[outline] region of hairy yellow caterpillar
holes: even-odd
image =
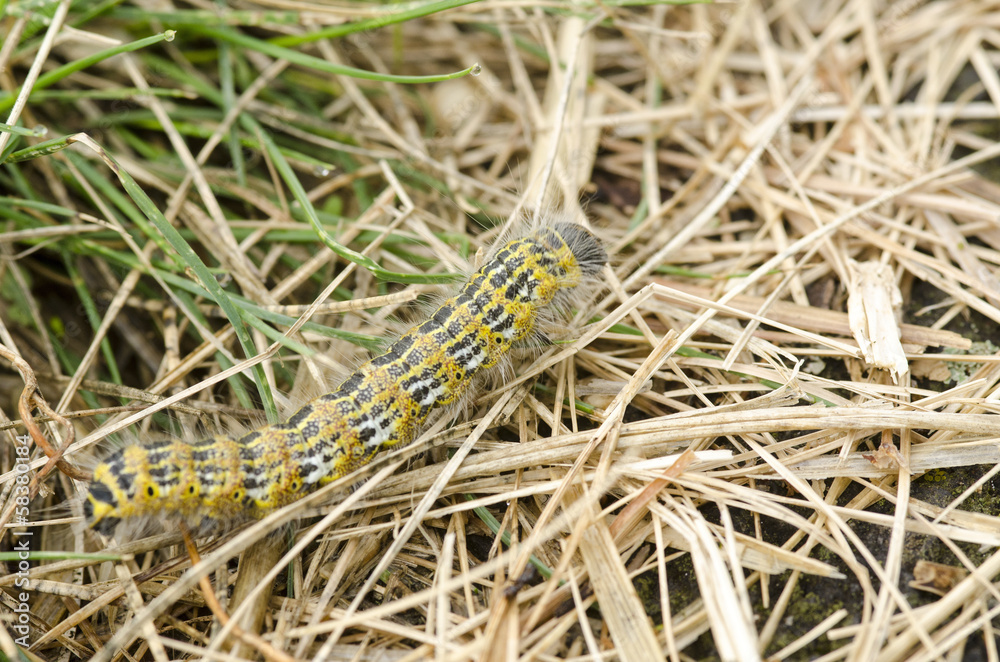
[[[111,534],[120,521],[153,516],[179,519],[200,526],[262,517],[369,462],[381,448],[413,442],[433,409],[459,400],[474,378],[502,362],[514,342],[526,339],[536,331],[537,320],[547,307],[559,307],[574,288],[601,269],[608,257],[596,238],[581,225],[558,222],[501,245],[463,287],[423,322],[404,334],[383,354],[362,365],[335,390],[309,402],[285,422],[267,425],[238,438],[218,436],[191,443],[171,440],[122,447],[97,466],[84,505],[87,526]]]

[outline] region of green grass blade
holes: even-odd
[[[390,282],[431,284],[450,283],[461,277],[453,274],[424,275],[393,272],[384,269],[373,260],[342,245],[329,235],[321,223],[303,186],[269,134],[249,116],[244,116],[241,120],[247,128],[258,136],[282,178],[305,213],[306,217],[324,244],[339,256],[366,269],[378,278]]]
[[[481,506],[473,508],[473,511],[487,526],[495,535],[500,533],[500,522],[491,514],[487,508]],[[552,578],[552,570],[545,564],[532,554],[529,558],[529,562],[538,570],[539,574],[546,579]],[[506,530],[501,536],[501,540],[506,546],[510,547],[510,534]],[[469,494],[465,494],[466,501],[474,501],[475,497]]]
[[[164,237],[176,253],[178,257],[196,276],[215,302],[221,307],[235,332],[246,357],[251,358],[257,353],[240,309],[222,288],[207,266],[173,226],[167,220],[152,201],[126,170],[122,168],[112,156],[102,149],[100,156],[112,169],[130,197],[148,219]],[[267,384],[266,376],[262,366],[258,364],[252,368],[252,374],[269,421],[276,423],[279,419],[273,396]]]
[[[376,81],[414,84],[438,82],[463,77],[475,72],[476,66],[451,73],[429,76],[408,76],[383,74],[347,66],[339,65],[258,39],[228,28],[205,26],[193,26],[192,29],[200,34],[268,55],[275,58],[284,59],[294,64],[332,74],[345,75],[350,77]]]
[[[330,26],[304,35],[290,35],[271,39],[270,43],[284,47],[292,47],[325,39],[334,39],[357,33],[375,30],[388,25],[396,24],[450,9],[475,3],[480,0],[435,0],[437,1],[421,4],[416,4],[409,9],[372,18],[339,25]],[[394,9],[404,5],[390,6]]]
[[[46,127],[39,125],[30,129],[23,127],[0,123],[0,132],[5,132],[23,136],[34,137],[36,138],[44,136],[47,131]]]
[[[119,54],[138,50],[160,42],[173,40],[176,33],[172,30],[168,30],[163,33],[103,50],[88,56],[59,67],[40,76],[33,87],[32,91],[44,89],[74,73],[102,61]],[[0,99],[0,112],[6,112],[13,106],[20,90]]]

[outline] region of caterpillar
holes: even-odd
[[[432,411],[461,399],[475,379],[501,363],[516,342],[530,339],[547,309],[564,308],[572,291],[600,270],[608,258],[598,239],[581,225],[557,222],[500,245],[458,291],[425,320],[398,338],[385,352],[362,365],[335,390],[310,401],[284,422],[264,426],[235,439],[220,434],[191,443],[176,439],[124,446],[96,465],[83,505],[86,526],[112,536],[120,523],[154,517],[181,520],[200,528],[216,524],[258,519],[370,462],[380,449],[413,442]]]

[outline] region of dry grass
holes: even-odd
[[[1000,321],[1000,188],[974,168],[1000,155],[991,138],[1000,112],[1000,5],[990,2],[788,2],[685,6],[484,1],[389,26],[387,6],[262,2],[223,12],[230,27],[211,24],[216,4],[166,1],[151,15],[123,3],[94,18],[60,3],[50,28],[7,16],[0,59],[3,112],[48,128],[52,150],[26,135],[1,173],[0,342],[23,359],[77,437],[66,457],[75,466],[115,432],[245,425],[299,401],[364,356],[364,341],[392,334],[441,275],[468,270],[512,214],[558,209],[596,228],[613,257],[605,283],[555,337],[565,341],[520,364],[517,379],[479,397],[466,418],[438,421],[416,445],[383,455],[356,491],[335,484],[261,522],[202,541],[195,566],[174,531],[122,543],[67,529],[65,518],[42,509],[80,491],[83,485],[53,471],[33,507],[32,550],[64,553],[30,569],[31,647],[17,651],[15,629],[0,630],[0,648],[13,660],[289,659],[360,660],[739,659],[996,660],[1000,523],[996,515],[999,359],[987,341]],[[170,27],[177,37],[48,81],[55,66]],[[340,63],[382,73],[438,76],[478,64],[482,74],[422,84],[363,80],[328,65]],[[12,522],[16,424],[5,426],[2,521]],[[239,645],[207,607],[200,581],[207,577],[251,645]],[[45,88],[20,111],[13,98],[35,64]],[[5,616],[18,605],[16,563],[0,581]],[[9,371],[1,414],[12,421],[23,381]],[[851,271],[868,260],[888,267],[869,289]],[[294,39],[360,17],[371,22],[323,39]],[[883,358],[863,353],[851,330],[863,326]],[[891,300],[898,286],[905,315],[899,344]],[[56,447],[67,442],[67,427],[49,423],[44,431]],[[868,319],[848,318],[848,294]],[[323,248],[309,215],[333,241]],[[116,563],[73,553],[115,553]]]

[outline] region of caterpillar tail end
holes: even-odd
[[[608,261],[608,255],[598,239],[588,230],[581,225],[574,223],[556,223],[554,228],[572,252],[583,275],[589,277],[596,276]]]

